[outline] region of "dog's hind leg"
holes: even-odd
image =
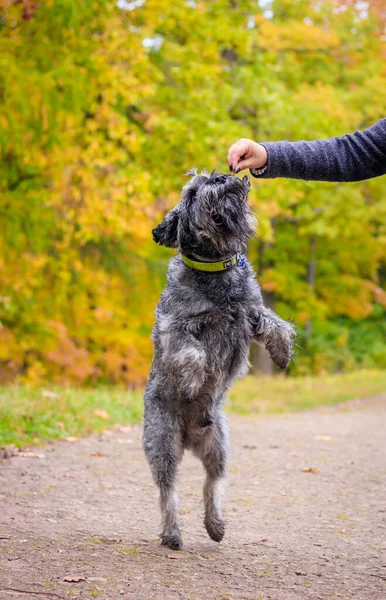
[[[226,418],[221,412],[206,428],[200,437],[197,437],[192,449],[193,451],[202,461],[206,471],[206,479],[204,485],[203,491],[205,511],[204,524],[209,535],[214,541],[219,542],[222,540],[225,532],[225,523],[222,514],[221,502],[223,489],[225,482],[228,451],[228,436]]]
[[[170,416],[165,414],[161,415],[158,407],[152,406],[145,412],[143,446],[155,482],[159,488],[162,522],[161,543],[174,550],[180,550],[182,546],[182,539],[178,521],[178,498],[175,484],[177,468],[183,452],[179,428],[175,420]]]

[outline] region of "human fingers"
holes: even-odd
[[[241,157],[240,161],[236,164],[233,163],[233,170],[237,173],[245,169],[250,168],[254,169],[259,168],[267,164],[268,156],[266,148],[262,145],[256,142],[250,141],[247,152]]]
[[[241,139],[231,146],[228,151],[228,164],[231,171],[235,171],[238,164],[241,160],[249,158],[250,146],[250,140],[245,139]]]
[[[254,156],[252,157],[238,162],[234,169],[234,172],[237,173],[246,169],[255,168],[256,168],[256,160]]]

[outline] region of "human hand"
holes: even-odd
[[[268,155],[264,146],[246,138],[242,138],[230,147],[228,153],[228,162],[230,170],[237,173],[248,168],[261,168],[267,163]]]

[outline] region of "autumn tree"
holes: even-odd
[[[189,166],[225,171],[227,147],[240,137],[264,140],[325,138],[368,126],[384,115],[385,69],[379,11],[361,12],[355,3],[276,0],[261,6],[254,0],[164,1],[60,0],[37,3],[3,0],[0,24],[0,154],[2,166],[0,189],[0,321],[0,379],[21,378],[30,382],[55,381],[142,383],[147,375],[152,351],[150,337],[154,307],[163,284],[170,251],[154,246],[150,229],[177,200]],[[385,303],[386,205],[382,178],[356,184],[327,184],[278,179],[254,182],[250,200],[259,219],[259,233],[248,249],[267,299],[284,318],[292,317],[299,327],[301,348],[293,367],[294,373],[346,369],[362,364],[386,366]]]

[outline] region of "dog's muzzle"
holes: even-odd
[[[225,184],[227,180],[227,176],[225,175],[218,175],[210,177],[207,181],[206,181],[204,185],[214,185]]]

